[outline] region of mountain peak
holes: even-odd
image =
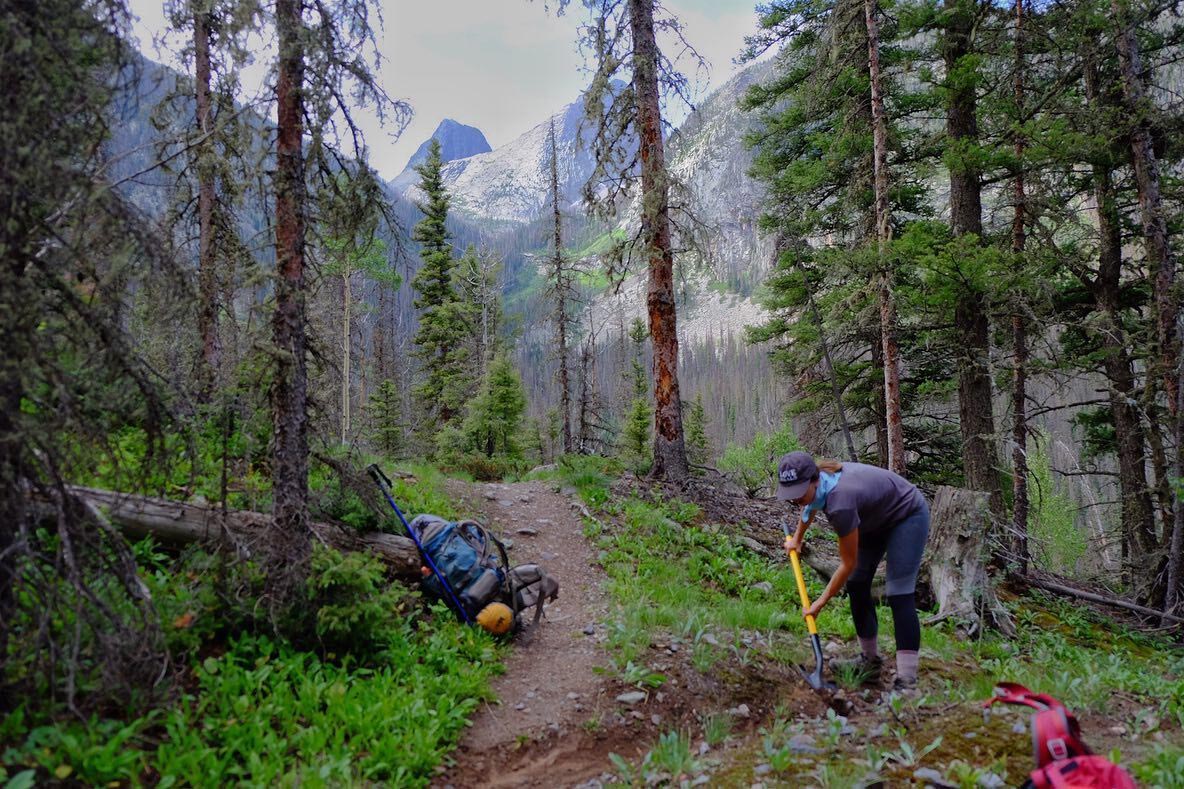
[[[439,124],[431,136],[421,144],[405,166],[404,172],[410,171],[427,158],[432,138],[439,141],[441,149],[441,160],[446,162],[469,157],[476,154],[488,152],[492,150],[483,133],[477,128],[463,124],[450,118],[445,118]]]

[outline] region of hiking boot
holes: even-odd
[[[917,678],[906,678],[898,675],[894,679],[892,685],[892,692],[906,696],[915,696],[917,693]]]
[[[855,677],[862,684],[874,684],[880,681],[883,664],[883,659],[880,655],[870,658],[865,655],[861,654],[855,657],[844,659],[832,659],[830,664],[832,671],[838,674]]]

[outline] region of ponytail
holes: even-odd
[[[841,462],[833,459],[820,459],[816,461],[816,466],[820,471],[833,474],[841,471],[843,466]]]

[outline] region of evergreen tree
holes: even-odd
[[[419,327],[414,339],[414,355],[422,361],[423,379],[415,386],[415,395],[427,410],[421,430],[427,436],[459,415],[470,386],[471,349],[466,341],[471,332],[467,306],[458,299],[454,286],[454,260],[446,226],[449,198],[441,177],[440,144],[433,138],[427,160],[416,167],[425,199],[416,205],[425,216],[414,228],[412,238],[421,245],[422,267],[411,282],[418,295],[413,304],[420,310]]]
[[[702,401],[702,393],[696,393],[696,397],[692,402],[686,419],[688,460],[695,466],[706,466],[711,454],[710,444],[707,434],[707,416]]]
[[[462,429],[468,447],[489,457],[520,458],[522,454],[520,436],[521,424],[526,405],[525,393],[519,376],[506,356],[502,355],[493,360],[479,393],[470,401]]]
[[[633,399],[624,419],[621,433],[622,447],[627,458],[639,474],[648,470],[653,460],[651,453],[651,444],[652,414],[650,405],[648,380],[642,360],[642,354],[648,334],[645,324],[639,319],[635,319],[630,326],[628,335],[633,344],[633,352],[630,371],[627,377],[632,389]]]
[[[392,381],[384,380],[370,398],[368,407],[370,426],[370,436],[375,449],[387,458],[400,458],[404,444],[404,429],[401,397]]]

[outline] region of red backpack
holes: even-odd
[[[1036,710],[1031,725],[1034,756],[1038,768],[1032,772],[1026,785],[1038,789],[1136,789],[1136,784],[1127,772],[1104,757],[1093,753],[1081,740],[1079,723],[1070,711],[1058,700],[1046,694],[1035,693],[1016,683],[1001,682],[995,686],[995,696],[984,703],[985,708],[997,702],[1024,705]]]

